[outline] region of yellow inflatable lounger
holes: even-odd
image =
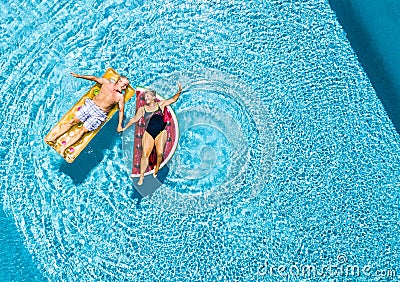
[[[76,158],[88,144],[106,122],[111,119],[114,114],[118,109],[118,104],[108,113],[106,120],[95,130],[87,133],[83,135],[81,139],[71,146],[65,150],[65,154],[61,155],[61,150],[68,140],[70,138],[76,134],[78,130],[83,124],[79,123],[71,128],[71,129],[57,139],[57,141],[53,143],[51,142],[45,142],[50,146],[58,153],[69,163],[72,163]],[[99,93],[101,85],[96,83],[60,120],[54,127],[47,135],[44,140],[58,131],[62,125],[74,118],[75,112],[83,106],[86,99],[89,98],[91,99]],[[110,68],[104,73],[103,77],[107,79],[117,81],[119,77],[119,75],[114,69]],[[135,90],[129,85],[125,90],[125,103],[135,94]]]

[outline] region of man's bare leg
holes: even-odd
[[[72,138],[67,141],[65,145],[63,145],[63,147],[60,153],[64,156],[65,152],[66,149],[75,143],[87,132],[88,132],[88,128],[87,130],[83,125],[82,127]]]
[[[75,116],[72,120],[66,123],[62,124],[59,130],[53,135],[48,138],[45,139],[45,142],[49,143],[53,143],[61,136],[69,130],[75,125],[81,121]]]

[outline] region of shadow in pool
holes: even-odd
[[[142,185],[137,185],[138,179],[140,178],[132,178],[132,190],[127,192],[131,194],[130,196],[133,200],[137,199],[136,207],[140,207],[140,203],[142,199],[143,198],[147,196],[151,196],[164,182],[169,172],[169,168],[166,164],[162,169],[160,169],[156,179],[154,178],[152,174],[145,176],[144,180]]]
[[[76,185],[84,182],[87,176],[93,168],[94,168],[103,160],[104,156],[104,150],[110,148],[114,146],[118,138],[118,134],[116,130],[118,122],[118,117],[114,116],[111,120],[109,120],[97,134],[85,149],[81,153],[75,160],[74,162],[70,164],[65,162],[64,161],[60,168],[60,172],[69,175]]]
[[[385,31],[390,31],[393,37],[400,37],[400,33],[397,26],[395,26],[388,20],[375,15],[376,7],[379,7],[380,12],[387,17],[391,16],[384,11],[385,2],[365,1],[329,0],[329,4],[336,15],[340,23],[346,32],[347,37],[360,62],[368,76],[372,84],[387,113],[398,133],[400,133],[400,111],[397,110],[400,108],[400,97],[399,93],[400,89],[396,81],[398,77],[385,63],[384,57],[392,57],[393,62],[397,59],[393,56],[393,51],[399,46],[392,46],[391,50],[378,49],[376,32]],[[364,13],[361,16],[360,7],[364,9]],[[397,66],[397,72],[400,72],[400,68]],[[363,19],[368,15],[370,19]],[[372,26],[368,29],[366,25]],[[362,2],[362,6],[358,2]],[[363,5],[371,5],[367,7]],[[375,18],[379,19],[377,22]]]

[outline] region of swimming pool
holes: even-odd
[[[370,80],[398,133],[400,133],[400,114],[398,110],[400,106],[400,81],[397,79],[400,74],[400,46],[398,43],[400,39],[399,19],[400,11],[400,3],[397,1],[384,0],[370,1],[354,0],[350,2],[339,0],[328,0],[337,15],[339,22],[343,27],[349,40]]]
[[[1,131],[2,204],[9,217],[14,220],[34,263],[44,276],[52,281],[90,280],[185,281],[275,281],[281,279],[301,280],[303,267],[315,281],[333,278],[365,281],[382,276],[391,278],[399,262],[398,189],[399,138],[326,1],[157,1],[77,2],[73,1],[1,2],[1,68],[0,73],[3,121]],[[46,133],[80,96],[86,92],[91,83],[70,77],[69,72],[101,75],[108,66],[129,77],[133,85],[151,86],[165,96],[175,93],[175,80],[181,81],[186,90],[174,107],[180,121],[181,138],[164,182],[151,196],[135,197],[127,166],[129,151],[129,131],[121,136],[116,133],[117,119],[112,119],[72,165],[67,164],[42,141]],[[125,111],[131,117],[134,110],[131,102]]]

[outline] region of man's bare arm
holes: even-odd
[[[122,126],[122,122],[124,117],[124,106],[125,104],[124,97],[121,97],[119,101],[119,122],[117,127],[117,131],[120,132],[124,131],[123,130]]]
[[[94,81],[100,84],[103,84],[107,82],[107,79],[106,79],[102,77],[98,77],[90,75],[80,75],[73,72],[71,72],[71,75],[77,78],[80,78],[92,81]]]

